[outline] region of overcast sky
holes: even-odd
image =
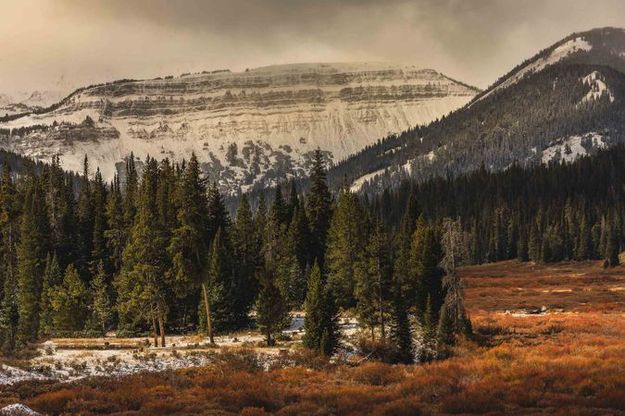
[[[52,89],[62,76],[72,86],[123,78],[140,78],[224,68],[239,70],[270,64],[298,62],[378,61],[410,64],[435,69],[460,80],[484,88],[525,58],[573,32],[604,26],[625,26],[625,0],[261,0],[1,0],[0,25],[0,92],[12,94],[25,90]]]

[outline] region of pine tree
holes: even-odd
[[[443,285],[446,293],[443,307],[447,316],[441,317],[445,341],[448,341],[450,336],[448,332],[449,321],[451,321],[452,333],[453,338],[464,335],[469,335],[471,326],[465,309],[462,282],[455,269],[462,264],[466,256],[462,240],[462,228],[459,220],[453,220],[446,218],[443,222],[443,226],[442,243],[444,254],[441,265],[445,272],[445,276],[443,280]]]
[[[73,332],[83,330],[88,316],[89,294],[76,269],[73,265],[69,265],[66,270],[64,275],[62,284],[51,291],[52,319],[55,331]]]
[[[528,256],[530,260],[534,262],[538,262],[542,260],[541,249],[540,232],[536,223],[532,221],[532,225],[530,227],[530,231],[528,243]]]
[[[85,155],[83,166],[83,174],[81,178],[77,209],[78,227],[78,249],[76,266],[80,274],[86,277],[88,274],[93,247],[94,231],[94,210],[92,194],[92,185],[89,179],[89,165],[87,155]]]
[[[2,173],[0,184],[0,253],[1,257],[0,266],[0,273],[2,284],[2,296],[0,300],[0,352],[6,355],[13,353],[15,349],[19,316],[17,300],[17,251],[19,216],[20,204],[13,180],[10,165],[5,162]]]
[[[340,306],[347,308],[354,305],[354,299],[356,278],[355,276],[357,264],[359,263],[366,244],[365,229],[363,222],[363,213],[356,196],[347,189],[343,189],[339,195],[328,233],[328,246],[326,254],[326,266],[328,270],[329,283],[340,302]]]
[[[214,328],[221,329],[232,328],[236,323],[238,318],[234,309],[234,304],[231,291],[232,283],[232,266],[229,260],[229,250],[227,246],[227,237],[220,227],[212,243],[208,263],[208,268],[206,281],[202,285],[202,302],[203,304],[202,317],[210,342],[214,344]]]
[[[177,214],[177,226],[172,232],[171,240],[167,250],[172,260],[172,266],[168,274],[173,283],[179,298],[183,298],[200,285],[204,279],[206,264],[206,256],[210,242],[208,238],[208,201],[206,195],[206,189],[200,177],[200,169],[198,161],[194,154],[183,172],[177,198],[181,201]]]
[[[381,226],[378,222],[371,234],[361,261],[356,265],[356,285],[355,290],[356,306],[361,322],[370,328],[373,340],[375,337],[375,329],[379,328],[382,339],[386,340],[386,331],[391,309],[392,268],[387,235],[381,230]]]
[[[404,299],[400,282],[395,280],[392,297],[392,310],[391,315],[390,338],[395,348],[396,353],[395,361],[408,364],[414,362],[414,347],[412,339],[412,331],[409,318],[407,305]]]
[[[165,319],[167,312],[166,294],[169,288],[164,277],[167,269],[167,261],[166,242],[159,227],[155,196],[157,188],[157,163],[152,159],[147,159],[137,203],[137,218],[124,251],[122,269],[115,281],[115,285],[118,295],[118,310],[122,328],[130,329],[139,321],[151,322],[156,346],[158,346],[157,329],[160,335],[161,346],[165,347]]]
[[[288,326],[289,322],[289,309],[283,296],[280,290],[275,284],[271,275],[265,275],[260,281],[260,290],[256,306],[258,327],[264,335],[268,346],[275,346],[275,336],[281,332],[281,330]]]
[[[237,295],[236,300],[236,308],[242,316],[247,316],[256,298],[258,290],[258,285],[255,274],[260,258],[259,246],[256,238],[254,221],[249,203],[246,195],[242,195],[240,203],[236,215],[236,220],[233,229],[232,241],[234,256],[237,260],[234,265],[236,269],[234,275],[236,279],[234,283]]]
[[[338,326],[338,313],[333,293],[327,287],[323,282],[321,271],[318,264],[316,262],[311,271],[308,281],[308,287],[306,296],[305,307],[306,315],[304,324],[305,332],[303,342],[305,346],[320,353],[325,356],[331,356],[335,351],[338,346],[340,337]]]
[[[113,316],[112,305],[110,293],[110,288],[108,284],[109,279],[105,270],[103,260],[98,265],[96,274],[91,283],[91,290],[93,298],[93,301],[91,305],[92,318],[95,325],[103,334],[105,334],[112,320]]]
[[[62,282],[62,278],[63,278],[56,254],[51,257],[49,253],[46,259],[46,264],[43,276],[43,281],[40,304],[40,331],[45,334],[52,334],[54,326],[53,317],[53,309],[51,301],[54,292]]]
[[[427,226],[423,220],[419,218],[413,237],[411,248],[411,254],[412,282],[414,293],[414,301],[416,304],[418,313],[422,317],[425,310],[428,297],[430,297],[433,309],[435,312],[439,310],[442,304],[443,299],[442,278],[443,273],[439,266],[442,256],[440,242],[436,230],[433,226]]]
[[[18,264],[17,287],[19,314],[18,341],[21,346],[37,340],[39,328],[39,313],[42,285],[42,277],[47,249],[46,245],[48,233],[44,199],[37,178],[32,177],[28,188],[21,221],[20,234],[21,238],[17,250]]]
[[[282,192],[281,185],[278,183],[276,186],[274,196],[274,202],[272,208],[272,214],[277,221],[281,226],[288,225],[289,221],[289,207],[283,197]]]
[[[100,262],[108,270],[108,261],[110,257],[107,247],[106,237],[105,233],[108,227],[106,220],[106,201],[107,197],[106,187],[103,181],[99,168],[96,171],[93,183],[92,182],[91,204],[93,211],[93,221],[91,246],[90,267],[90,275],[97,274]]]
[[[119,177],[115,174],[108,197],[105,208],[107,228],[104,234],[106,241],[107,251],[111,254],[109,259],[111,270],[113,275],[117,274],[121,268],[124,246],[125,248],[127,234],[123,208],[123,199],[120,186]]]
[[[607,227],[607,232],[605,253],[604,258],[605,258],[604,267],[616,267],[619,263],[619,246],[617,234],[616,229],[613,218],[610,218],[609,221],[610,221]]]
[[[324,258],[326,247],[326,240],[332,214],[332,198],[327,184],[325,164],[321,151],[317,149],[314,154],[313,159],[313,166],[310,175],[310,180],[311,186],[307,198],[307,206],[308,216],[311,233],[311,255],[312,261],[316,260],[322,269],[325,267]]]

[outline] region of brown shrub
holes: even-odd
[[[358,383],[379,386],[385,386],[391,384],[400,382],[405,376],[403,366],[391,366],[378,362],[366,362],[356,367],[346,371],[348,377]]]
[[[29,402],[29,406],[37,411],[45,414],[54,415],[62,414],[65,410],[67,405],[78,397],[79,391],[67,389],[60,390],[44,393]]]

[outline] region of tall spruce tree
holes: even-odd
[[[118,295],[118,310],[122,325],[129,329],[133,328],[138,321],[151,322],[156,345],[158,345],[157,330],[160,335],[161,346],[165,346],[165,322],[168,306],[166,300],[167,293],[169,289],[165,276],[167,261],[166,242],[162,235],[159,225],[155,198],[157,187],[158,166],[155,160],[147,159],[137,203],[137,219],[132,229],[128,243],[124,251],[122,269],[115,282]]]
[[[89,299],[89,293],[87,288],[81,279],[75,267],[70,264],[67,268],[64,275],[62,284],[55,287],[51,293],[52,319],[55,331],[72,333],[83,330],[88,317]]]
[[[322,269],[325,267],[324,259],[326,248],[326,240],[332,214],[332,197],[327,184],[325,162],[321,151],[318,149],[314,152],[313,159],[313,165],[310,174],[310,190],[307,197],[307,207],[309,223],[311,234],[311,255],[312,261],[316,260]]]
[[[358,201],[357,196],[346,189],[342,189],[339,194],[327,236],[328,246],[326,256],[326,267],[328,271],[329,284],[340,301],[340,306],[347,308],[354,306],[355,302],[356,269],[365,249],[366,241],[366,227],[363,220],[364,214]]]
[[[17,284],[17,296],[19,311],[19,323],[17,337],[18,342],[22,345],[35,341],[38,337],[40,304],[42,285],[42,276],[45,265],[45,260],[47,253],[47,238],[49,234],[45,204],[39,180],[33,175],[30,179],[24,204],[20,230],[20,240],[17,250],[18,265]]]

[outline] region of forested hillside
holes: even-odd
[[[399,135],[388,137],[338,164],[329,173],[330,183],[335,184],[354,184],[354,189],[372,192],[396,185],[404,178],[424,180],[432,176],[456,175],[472,171],[483,165],[492,170],[502,170],[513,164],[528,165],[555,160],[574,160],[577,156],[594,153],[598,149],[624,141],[623,125],[625,94],[625,76],[622,71],[624,67],[625,32],[619,29],[598,29],[593,31],[572,35],[520,65],[463,108],[426,126],[418,126]]]

